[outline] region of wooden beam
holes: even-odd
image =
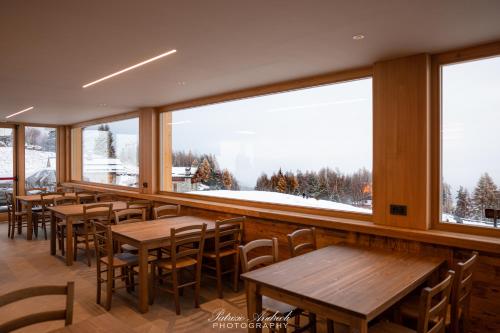
[[[142,193],[152,194],[158,192],[159,180],[158,174],[159,140],[159,114],[152,108],[140,109],[139,124],[139,174],[139,186]]]
[[[430,92],[429,88],[430,70],[430,57],[424,54],[375,63],[374,70],[373,90],[374,110],[374,158],[373,162],[374,216],[374,223],[379,224],[416,229],[428,229],[430,225],[430,121]],[[390,214],[390,208],[393,204],[406,206],[407,212],[406,216]]]
[[[82,167],[83,169],[82,162],[82,128],[72,128],[71,131],[71,164],[71,173],[70,178],[74,181],[82,181]]]
[[[161,163],[160,168],[161,172],[161,182],[160,191],[172,191],[172,128],[172,112],[162,112],[161,115],[161,154]]]

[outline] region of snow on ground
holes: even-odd
[[[211,190],[209,191],[191,191],[190,193],[216,197],[220,197],[246,200],[262,202],[292,205],[317,208],[337,210],[348,211],[371,214],[372,212],[370,209],[362,208],[346,204],[325,200],[319,200],[312,198],[302,198],[304,197],[275,192],[257,191],[241,191],[219,190]]]

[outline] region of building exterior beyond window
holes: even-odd
[[[500,57],[490,58],[442,66],[442,196],[441,209],[443,222],[458,223],[465,225],[492,227],[499,227],[500,221],[495,222],[494,216],[495,210],[500,218],[500,72]]]
[[[139,175],[138,150],[139,140],[139,118],[132,118],[125,120],[95,125],[84,128],[82,133],[83,149],[83,180],[91,182],[124,186],[133,187],[138,187]]]
[[[164,126],[172,136],[171,145],[171,165],[164,161],[162,172],[172,177],[163,190],[237,199],[371,214],[372,188],[372,78],[357,80],[198,107],[176,111],[164,117]]]
[[[12,178],[14,175],[13,153],[14,137],[13,132],[14,132],[12,128],[4,128],[0,127],[0,178]],[[7,207],[7,200],[6,193],[12,193],[14,184],[12,180],[5,179],[0,181],[0,212],[6,211]]]
[[[46,188],[50,191],[55,190],[57,181],[56,176],[57,168],[57,128],[25,126],[25,186],[27,190],[34,188]]]

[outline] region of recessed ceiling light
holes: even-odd
[[[358,34],[356,35],[355,35],[351,38],[354,40],[361,40],[365,38],[366,37],[362,34]]]
[[[6,116],[6,118],[10,118],[23,113],[34,109],[34,107],[32,106],[17,112],[10,115]]]
[[[98,105],[101,107],[106,107],[107,105],[108,104],[102,103]]]
[[[186,82],[184,81],[178,81],[177,84],[181,86],[185,86],[186,84]]]
[[[146,64],[157,60],[177,52],[175,49],[169,51],[154,57],[141,62],[126,68],[119,71],[106,76],[92,82],[86,84],[82,86],[82,88],[86,88],[93,85],[115,76],[119,75],[136,68]]]

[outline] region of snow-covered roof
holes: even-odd
[[[177,177],[188,178],[193,177],[197,170],[197,167],[172,167],[172,177]]]

